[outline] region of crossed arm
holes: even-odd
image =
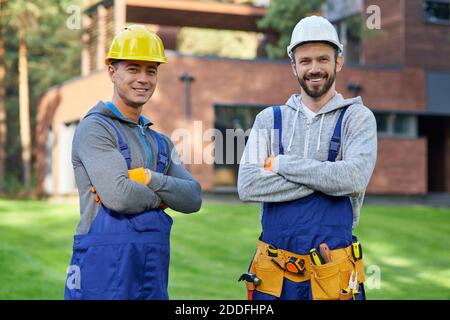
[[[89,125],[89,130],[83,130],[82,123],[76,133],[73,147],[76,153],[99,197],[105,206],[115,211],[132,214],[159,207],[162,202],[174,210],[187,213],[198,211],[201,205],[201,189],[199,183],[182,166],[171,161],[166,173],[151,172],[151,180],[149,184],[135,181],[130,178],[126,163],[118,148],[114,131],[98,120],[88,119],[92,121],[97,121],[96,125]],[[176,155],[177,151],[173,150],[172,155]],[[172,150],[173,144],[169,144]]]
[[[263,114],[258,115],[256,119],[248,140],[240,163],[238,179],[238,193],[242,201],[267,202],[280,202],[294,200],[304,197],[313,193],[315,191],[302,184],[290,181],[282,176],[264,168],[264,164],[267,158],[273,154],[273,150],[271,150],[270,133],[270,129],[262,126],[261,117],[267,116],[263,111]]]
[[[295,155],[280,155],[274,158],[272,163],[273,171],[292,182],[303,184],[315,190],[334,196],[345,196],[347,195],[356,196],[365,191],[375,166],[377,149],[377,139],[376,122],[372,113],[367,111],[360,111],[347,119],[343,127],[343,135],[341,143],[342,155],[342,160],[333,162],[327,161],[320,161],[313,159],[305,159]]]
[[[273,156],[273,152],[269,146],[271,145],[269,131],[270,129],[262,127],[259,117],[260,116],[268,117],[267,112],[256,117],[255,123],[247,143],[241,163],[239,174],[238,189],[240,197],[244,201],[276,202],[294,200],[304,197],[316,191],[320,191],[330,195],[337,196],[351,195],[356,196],[365,190],[375,166],[377,143],[375,118],[371,112],[365,112],[348,118],[343,129],[342,160],[334,162],[311,159],[304,159],[299,156],[290,154]],[[263,123],[272,123],[267,120]]]

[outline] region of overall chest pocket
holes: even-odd
[[[155,232],[170,233],[173,222],[173,219],[162,210],[160,209],[154,209],[156,210],[151,210],[140,213],[139,214],[127,215],[128,222],[130,227],[132,231],[139,232]]]

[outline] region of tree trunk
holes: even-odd
[[[30,124],[29,99],[28,74],[27,57],[27,49],[24,29],[19,30],[19,101],[20,123],[20,135],[22,148],[22,152],[23,174],[25,191],[27,196],[31,194],[31,147]]]
[[[6,87],[5,78],[4,50],[3,39],[3,20],[2,11],[4,4],[3,0],[0,0],[0,194],[5,191],[5,180],[6,148],[6,141],[7,129],[6,118],[5,95],[5,85]]]

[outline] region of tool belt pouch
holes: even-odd
[[[261,281],[260,285],[256,286],[256,290],[273,296],[280,297],[282,291],[284,275],[284,271],[277,266],[272,260],[272,258],[266,255],[261,254],[261,253],[258,249],[250,268],[250,272],[254,273]]]
[[[350,277],[353,270],[358,272],[358,285],[364,282],[364,274],[363,261],[362,259],[355,262],[348,257],[342,257],[334,261],[321,265],[311,265],[311,288],[313,300],[340,300],[338,299],[346,300],[353,297],[352,296],[348,297],[341,294],[342,290],[348,289]]]

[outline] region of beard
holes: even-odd
[[[300,85],[303,89],[307,95],[314,99],[318,99],[325,95],[330,89],[334,82],[336,78],[336,67],[335,67],[331,76],[327,72],[313,73],[306,74],[302,77],[297,76],[297,79]],[[306,81],[312,78],[321,78],[326,79],[325,83],[320,87],[315,88],[311,89],[308,86]]]

